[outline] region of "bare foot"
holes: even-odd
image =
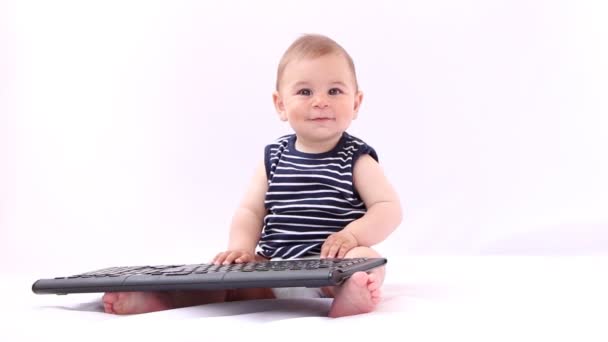
[[[172,308],[170,299],[168,294],[160,292],[111,292],[109,293],[105,293],[102,299],[104,307],[104,311],[107,313],[120,314],[136,314],[164,310]]]
[[[371,312],[380,301],[380,284],[375,273],[369,274],[362,272],[356,272],[342,285],[336,288],[333,302],[329,312],[329,317],[340,317],[364,313]]]

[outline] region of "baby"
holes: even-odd
[[[402,214],[398,196],[380,168],[375,150],[360,139],[345,133],[357,114],[364,96],[358,87],[354,64],[350,56],[339,44],[327,37],[319,35],[304,35],[293,43],[284,54],[279,64],[273,101],[280,119],[289,123],[295,134],[283,136],[265,148],[265,159],[259,166],[231,223],[228,249],[216,255],[212,263],[224,264],[283,259],[381,257],[371,247],[385,239],[400,224]],[[140,292],[106,293],[103,298],[104,310],[109,313],[124,314],[140,313],[187,306],[227,301],[280,298],[278,290],[259,288],[210,291]],[[332,318],[371,312],[380,300],[385,268],[381,267],[369,272],[356,272],[341,286],[321,288],[321,295],[333,298],[329,314]]]

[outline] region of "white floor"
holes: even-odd
[[[527,257],[507,256],[445,257],[411,257],[389,260],[383,300],[374,313],[337,319],[325,318],[330,303],[328,299],[283,299],[214,304],[132,316],[115,316],[101,313],[100,294],[58,296],[33,294],[30,289],[36,275],[19,274],[14,277],[3,276],[2,283],[6,293],[0,336],[1,341],[30,340],[61,341],[103,340],[112,339],[199,341],[211,338],[253,339],[254,334],[270,334],[269,339],[283,338],[288,335],[290,340],[337,338],[341,340],[376,338],[382,340],[417,341],[540,341],[545,340],[608,341],[607,317],[608,299],[608,257]]]

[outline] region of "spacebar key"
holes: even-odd
[[[222,288],[222,282],[225,275],[224,273],[210,273],[206,274],[193,274],[185,275],[163,276],[152,276],[141,274],[129,276],[123,283],[123,287],[128,288],[132,288],[136,291],[141,291],[146,289],[158,291],[158,290],[203,289],[215,289]]]

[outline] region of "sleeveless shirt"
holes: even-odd
[[[265,148],[265,166],[268,183],[268,188],[265,198],[265,206],[267,210],[261,237],[257,249],[257,253],[268,258],[280,257],[285,259],[296,258],[320,254],[322,244],[329,235],[339,231],[351,222],[363,216],[366,211],[365,205],[354,187],[353,180],[353,171],[355,163],[361,155],[368,154],[378,162],[378,157],[374,149],[356,137],[344,133],[334,148],[327,152],[316,154],[299,152],[295,148],[296,134],[283,136]]]

